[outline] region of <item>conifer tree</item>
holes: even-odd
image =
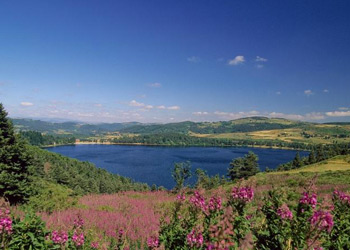
[[[298,168],[302,166],[302,163],[299,152],[297,152],[295,157],[292,163],[293,168]]]
[[[27,152],[24,143],[15,136],[13,126],[11,122],[7,117],[7,113],[4,109],[3,105],[0,102],[0,197],[3,197],[13,204],[24,202],[26,198],[30,195],[30,186],[29,167],[31,163],[31,157]]]
[[[235,159],[230,163],[230,167],[228,170],[228,175],[231,179],[232,180],[244,178],[247,178],[256,174],[259,172],[258,157],[257,155],[250,151],[248,154],[243,157],[240,157]]]
[[[309,155],[308,160],[308,164],[311,164],[316,163],[316,158],[314,150],[312,149]]]

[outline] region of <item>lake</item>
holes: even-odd
[[[48,151],[57,153],[83,161],[88,161],[93,163],[97,166],[105,169],[113,173],[132,178],[136,181],[148,183],[150,185],[154,184],[168,188],[172,188],[174,185],[171,174],[175,162],[191,161],[193,173],[198,168],[206,170],[209,175],[213,175],[218,174],[223,175],[227,175],[227,170],[232,159],[243,156],[250,151],[252,151],[259,156],[259,165],[261,170],[265,170],[267,166],[271,169],[275,168],[280,164],[293,160],[297,151],[293,150],[270,149],[264,148],[232,147],[172,147],[150,146],[102,145],[85,145],[63,146],[47,148]],[[309,153],[301,151],[300,155],[305,157]]]

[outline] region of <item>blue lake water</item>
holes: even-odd
[[[147,146],[104,145],[78,145],[74,146],[63,146],[47,148],[47,150],[54,152],[83,161],[88,161],[93,163],[97,166],[105,169],[113,173],[132,178],[136,181],[148,183],[150,185],[154,184],[168,188],[172,188],[174,185],[171,174],[175,162],[191,161],[193,173],[198,168],[205,169],[210,176],[215,174],[226,175],[229,164],[234,158],[241,157],[251,151],[259,156],[259,165],[261,170],[264,170],[267,166],[271,169],[276,168],[279,164],[288,162],[294,158],[297,151],[291,150],[257,148],[239,147],[169,147]],[[300,152],[300,156],[306,156],[308,152]]]

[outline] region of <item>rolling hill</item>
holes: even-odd
[[[102,141],[114,143],[131,143],[171,145],[178,145],[178,137],[188,137],[188,141],[203,141],[207,144],[215,140],[220,142],[214,144],[222,144],[222,140],[238,141],[243,142],[238,144],[250,144],[255,141],[258,145],[278,145],[286,147],[296,143],[303,144],[321,144],[344,143],[350,142],[350,125],[347,123],[324,124],[296,121],[280,118],[254,117],[250,117],[230,121],[208,122],[196,122],[188,121],[175,123],[161,124],[144,124],[135,122],[125,123],[116,123],[86,124],[75,122],[69,122],[57,123],[26,119],[12,119],[17,131],[37,131],[44,134],[55,135],[68,135],[89,141]],[[159,143],[159,137],[165,138],[161,141],[169,141],[170,138],[172,143]],[[203,143],[197,142],[198,145]]]

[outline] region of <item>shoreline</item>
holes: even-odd
[[[275,149],[285,150],[306,151],[311,151],[306,149],[301,149],[289,147],[279,147],[275,146],[257,145],[254,146],[250,145],[212,145],[208,146],[204,145],[185,145],[187,146],[179,145],[173,145],[155,144],[135,143],[123,143],[103,142],[74,142],[76,143],[66,144],[61,144],[51,145],[39,146],[42,148],[58,147],[63,146],[67,146],[88,145],[115,145],[136,146],[148,146],[169,147],[220,147],[224,148],[229,147],[235,147],[239,148],[243,147],[254,148]]]

